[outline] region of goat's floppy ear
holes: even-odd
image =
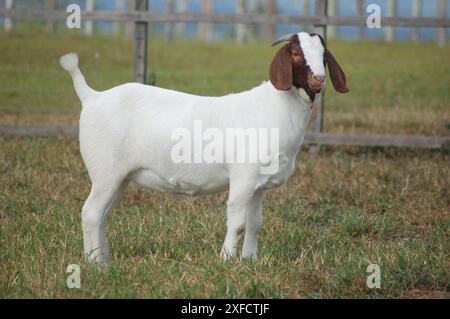
[[[269,77],[270,81],[276,89],[281,90],[287,90],[291,89],[293,80],[291,55],[289,47],[291,46],[288,43],[279,50],[274,58],[271,63],[269,73]]]
[[[337,62],[331,52],[327,49],[325,51],[326,61],[328,65],[331,80],[334,87],[336,91],[342,93],[346,93],[350,91],[347,87],[345,74],[338,63]]]

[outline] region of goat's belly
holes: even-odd
[[[159,191],[177,194],[196,195],[202,195],[211,194],[227,190],[229,186],[229,180],[225,171],[221,171],[221,175],[217,170],[212,175],[207,168],[197,172],[193,172],[188,176],[179,176],[182,175],[178,173],[168,174],[162,174],[148,168],[142,168],[133,173],[132,180],[139,185]]]
[[[286,184],[289,178],[295,170],[295,157],[290,160],[286,158],[281,159],[279,168],[276,173],[272,174],[266,174],[268,175],[261,174],[258,179],[256,186],[256,189],[263,189],[265,190],[275,188]]]

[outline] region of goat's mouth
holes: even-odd
[[[309,88],[312,93],[316,94],[320,93],[323,89],[324,87],[324,83],[308,83]]]
[[[316,79],[316,76],[311,76],[313,75],[309,76],[308,75],[308,80],[307,82],[309,89],[312,93],[317,94],[321,92],[325,86],[325,77]]]

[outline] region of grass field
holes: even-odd
[[[87,265],[83,260],[80,210],[89,191],[90,183],[79,154],[78,140],[67,138],[34,138],[0,137],[0,298],[45,297],[76,298],[87,297],[138,298],[177,297],[366,298],[394,297],[399,298],[450,297],[450,188],[449,154],[443,151],[349,148],[324,148],[319,156],[303,152],[298,159],[296,172],[285,186],[269,193],[264,204],[264,224],[260,238],[260,259],[256,262],[235,260],[223,263],[218,256],[225,233],[225,210],[226,194],[204,197],[173,196],[131,187],[109,218],[111,262],[107,267]],[[341,96],[328,89],[325,128],[330,131],[448,135],[450,118],[448,48],[440,49],[428,44],[386,44],[375,42],[354,43],[334,41],[329,46],[347,73],[351,93]],[[82,67],[90,84],[97,89],[105,89],[131,79],[132,42],[119,38],[48,35],[0,34],[0,124],[78,124],[79,105],[67,74],[58,67],[57,60],[62,53],[74,50],[80,53]],[[238,44],[150,40],[150,71],[156,72],[157,85],[199,94],[218,95],[250,88],[267,78],[267,68],[274,51],[266,43]],[[81,264],[81,290],[66,288],[67,264]],[[381,271],[381,289],[368,289],[366,268],[371,263],[379,264]]]

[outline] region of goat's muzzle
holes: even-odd
[[[316,94],[320,93],[325,86],[325,81],[326,77],[323,75],[309,75],[308,78],[308,84],[309,88],[312,92]]]

